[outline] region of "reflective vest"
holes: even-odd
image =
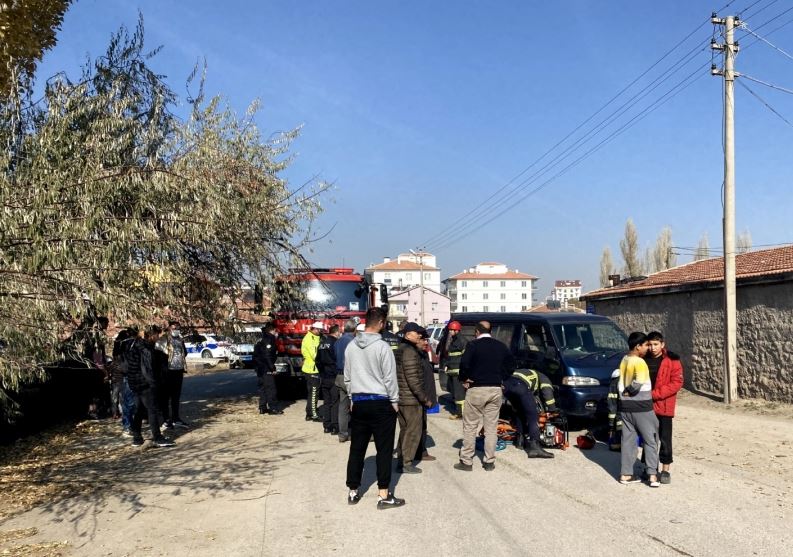
[[[525,382],[528,386],[531,392],[535,395],[539,392],[541,398],[547,410],[551,411],[555,411],[555,401],[553,387],[547,376],[534,370],[529,369],[515,371],[512,375]]]
[[[449,376],[455,376],[459,375],[459,371],[461,359],[465,351],[466,343],[459,333],[451,339],[447,346],[447,352],[444,359],[444,365],[446,368],[446,374]]]

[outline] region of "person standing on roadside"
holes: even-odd
[[[637,435],[641,435],[644,442],[643,454],[646,464],[646,472],[651,487],[660,487],[657,476],[658,460],[658,421],[653,410],[652,391],[649,370],[644,358],[648,350],[647,336],[641,332],[632,332],[628,338],[629,352],[620,362],[620,376],[618,386],[620,410],[623,424],[621,446],[621,474],[618,481],[623,485],[642,481],[633,474],[637,453]]]
[[[457,420],[461,419],[462,417],[466,391],[463,387],[459,377],[460,362],[466,346],[465,338],[460,334],[461,328],[461,324],[456,321],[450,321],[447,326],[447,338],[445,343],[441,350],[440,367],[445,371],[447,378],[447,390],[454,400],[454,408],[449,417],[450,419]]]
[[[320,383],[319,372],[316,363],[317,354],[321,336],[324,326],[322,322],[317,321],[312,324],[309,330],[305,335],[301,344],[301,353],[303,358],[302,373],[306,380],[307,393],[306,412],[306,421],[323,421],[317,411],[320,388]]]
[[[157,349],[166,354],[167,363],[163,363],[162,375],[163,391],[163,410],[166,429],[172,430],[174,427],[187,428],[188,424],[180,418],[180,402],[186,363],[186,348],[181,336],[181,330],[179,321],[170,321],[168,333],[157,341]]]
[[[429,408],[435,407],[438,403],[437,392],[435,382],[435,374],[434,367],[430,358],[429,345],[429,335],[425,332],[417,345],[422,357],[422,364],[424,384],[424,390],[432,406],[423,408],[423,424],[421,440],[415,456],[415,460],[424,461],[435,461],[437,458],[429,454],[427,448],[428,423],[427,416]]]
[[[505,344],[491,337],[491,324],[486,321],[480,321],[475,327],[476,339],[468,343],[460,363],[460,379],[466,391],[465,404],[463,408],[463,445],[460,451],[460,461],[453,466],[456,470],[471,471],[473,458],[475,453],[475,439],[483,426],[485,437],[483,467],[487,472],[495,469],[495,454],[498,419],[502,401],[502,382],[513,373],[515,368],[514,358]]]
[[[345,442],[349,440],[350,402],[349,394],[344,379],[345,351],[350,342],[355,338],[357,322],[353,319],[348,319],[344,325],[344,333],[337,341],[334,346],[336,365],[336,373],[335,384],[339,393],[338,414],[339,442]]]
[[[259,414],[282,415],[283,411],[278,403],[277,390],[275,379],[277,351],[275,331],[275,325],[271,322],[262,327],[262,338],[254,345],[253,362],[259,385]]]
[[[334,346],[341,335],[339,325],[333,324],[326,335],[322,335],[318,349],[317,366],[319,370],[323,403],[323,418],[324,432],[334,435],[338,435],[338,415],[339,393],[335,383],[336,375],[336,363]]]
[[[155,325],[147,328],[143,338],[136,338],[130,349],[127,361],[127,377],[130,388],[136,395],[136,410],[130,427],[133,438],[132,444],[136,446],[143,445],[144,441],[141,430],[143,417],[146,411],[153,444],[159,447],[174,447],[174,442],[161,435],[160,428],[161,423],[157,402],[157,389],[156,372],[154,368],[154,346],[161,333],[161,328]]]
[[[399,507],[405,504],[405,500],[398,498],[389,490],[391,481],[391,459],[399,405],[399,389],[394,355],[388,344],[383,341],[380,334],[385,324],[386,316],[382,309],[374,307],[367,310],[365,330],[357,335],[345,350],[344,379],[352,401],[350,431],[350,448],[347,466],[348,505],[358,504],[361,497],[359,490],[363,473],[365,456],[370,437],[375,437],[378,498],[377,509],[385,509]]]
[[[658,453],[661,466],[659,478],[661,484],[671,484],[670,467],[673,461],[672,444],[673,419],[675,412],[677,392],[683,387],[683,368],[679,356],[672,352],[667,350],[663,335],[656,330],[647,335],[649,348],[645,358],[649,371],[652,388],[653,409],[658,420],[658,433],[660,445]]]
[[[419,474],[422,470],[413,465],[414,457],[421,442],[423,431],[423,409],[433,406],[424,389],[424,373],[421,354],[418,344],[426,330],[414,322],[410,322],[405,326],[403,339],[396,353],[397,376],[399,387],[399,438],[397,448],[397,473]]]

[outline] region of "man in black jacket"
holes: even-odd
[[[279,415],[283,413],[278,404],[277,391],[274,375],[276,371],[275,363],[277,356],[276,338],[273,333],[275,326],[271,323],[267,323],[262,329],[262,337],[257,343],[254,348],[253,361],[259,384],[259,414]]]
[[[328,333],[321,337],[317,353],[317,366],[320,377],[320,386],[323,402],[322,412],[324,431],[336,436],[339,432],[338,416],[339,400],[339,392],[336,382],[337,369],[335,351],[335,343],[341,335],[340,327],[334,324],[329,328]]]
[[[460,462],[453,466],[457,470],[472,471],[472,463],[475,452],[475,440],[481,428],[484,427],[485,437],[483,467],[486,471],[492,471],[495,467],[495,450],[497,439],[497,429],[499,413],[502,401],[502,385],[504,380],[512,374],[515,368],[515,362],[507,346],[490,336],[491,326],[488,321],[480,321],[475,328],[476,339],[468,343],[460,363],[460,379],[466,391],[465,405],[463,411],[463,445],[460,451]]]
[[[153,324],[146,331],[144,337],[135,340],[128,353],[127,370],[127,378],[130,388],[136,395],[136,409],[130,429],[133,436],[132,444],[138,446],[143,445],[144,441],[141,430],[143,414],[146,411],[153,444],[159,447],[174,447],[174,442],[166,438],[160,433],[161,417],[158,411],[157,398],[157,375],[154,365],[154,344],[158,339],[161,333],[161,328]]]

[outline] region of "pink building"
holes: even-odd
[[[424,312],[423,319],[421,314],[422,296],[422,287],[417,286],[398,292],[392,293],[389,298],[390,309],[389,318],[396,326],[405,321],[412,321],[424,326],[434,323],[444,323],[450,319],[451,305],[449,297],[428,288],[424,288],[423,299]]]

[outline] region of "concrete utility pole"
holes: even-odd
[[[711,74],[724,76],[724,210],[723,223],[724,279],[724,402],[730,404],[738,399],[737,378],[737,324],[736,291],[735,234],[735,172],[734,149],[734,80],[739,75],[734,69],[734,64],[739,45],[734,42],[734,29],[742,24],[735,15],[720,19],[714,12],[711,19],[712,23],[725,28],[725,44],[720,44],[713,41],[711,47],[715,50],[723,51],[724,57],[724,68],[721,72],[714,66],[711,70]]]
[[[423,255],[424,253],[422,249],[419,249],[418,252],[411,249],[410,251],[413,255],[417,257],[419,261],[420,271],[420,323],[419,323],[422,327],[425,326],[425,315],[424,300],[425,294],[424,290],[423,267]]]

